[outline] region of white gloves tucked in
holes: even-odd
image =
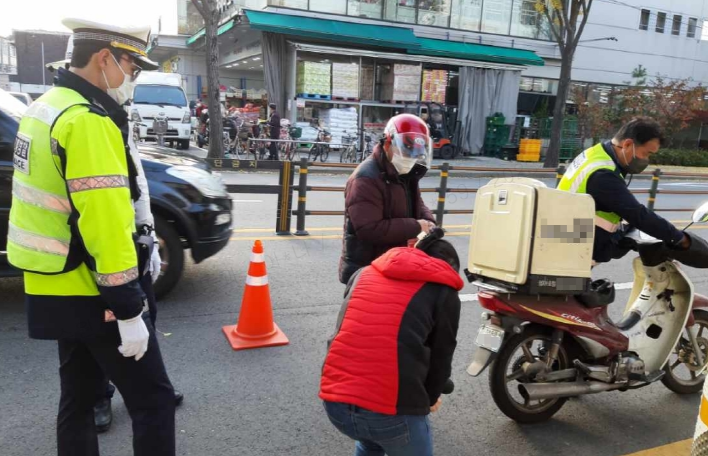
[[[126,357],[135,357],[136,362],[140,360],[148,349],[148,345],[149,333],[141,314],[129,320],[117,320],[121,340],[121,344],[118,348],[119,352]]]
[[[153,248],[150,262],[151,264],[150,272],[153,284],[155,283],[159,277],[161,271],[161,267],[162,261],[159,252],[159,242],[153,230],[152,234],[154,241],[154,248]]]

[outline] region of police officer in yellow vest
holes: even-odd
[[[632,195],[625,180],[627,174],[639,174],[647,168],[650,155],[658,152],[664,140],[660,125],[652,119],[643,117],[633,119],[621,128],[612,140],[598,144],[582,153],[571,163],[559,184],[558,189],[575,193],[585,193],[592,196],[596,204],[595,237],[593,260],[598,263],[605,262],[624,256],[628,251],[618,245],[621,235],[620,225],[622,220],[634,227],[664,242],[671,247],[684,249],[690,247],[690,238],[666,220],[650,211]]]
[[[67,19],[63,23],[72,30],[74,46],[70,70],[60,69],[54,87],[30,106],[20,124],[14,151],[13,197],[8,236],[8,258],[12,265],[24,271],[29,333],[32,338],[58,340],[61,384],[61,393],[57,429],[59,456],[99,455],[93,408],[96,397],[102,393],[104,370],[121,392],[133,422],[134,455],[171,456],[175,454],[174,391],[166,372],[139,282],[139,267],[134,238],[135,217],[131,201],[131,187],[135,187],[135,174],[120,131],[107,113],[121,108],[116,101],[130,96],[133,82],[142,69],[154,69],[158,66],[145,57],[149,27],[118,27],[86,21]]]

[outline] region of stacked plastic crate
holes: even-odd
[[[520,139],[519,148],[519,152],[517,155],[517,161],[528,162],[536,162],[540,161],[541,150],[542,140],[538,139],[530,139],[524,138]]]
[[[484,155],[496,157],[501,157],[502,149],[508,142],[511,129],[511,126],[505,124],[505,117],[500,113],[495,113],[493,116],[487,117],[486,122],[487,126],[484,144]]]

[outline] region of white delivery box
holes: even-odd
[[[580,195],[549,188],[537,180],[525,178],[503,178],[493,180],[478,190],[472,223],[467,274],[469,279],[495,285],[511,291],[533,294],[575,294],[583,292],[588,288],[591,280],[595,209],[594,200],[588,195]]]

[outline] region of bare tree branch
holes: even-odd
[[[545,17],[549,24],[551,30],[561,51],[562,51],[564,47],[564,43],[561,35],[557,29],[556,30],[556,25],[553,18],[552,19],[551,13],[548,7],[544,5],[543,13]],[[554,9],[554,14],[558,14],[555,11]]]
[[[204,20],[207,20],[207,14],[204,5],[203,6],[199,0],[191,0],[192,3],[200,14]]]
[[[584,30],[586,24],[588,20],[589,15],[593,0],[588,0],[587,3],[580,26],[572,43],[572,47],[575,48],[578,44]],[[585,5],[585,1],[582,1],[583,5]]]

